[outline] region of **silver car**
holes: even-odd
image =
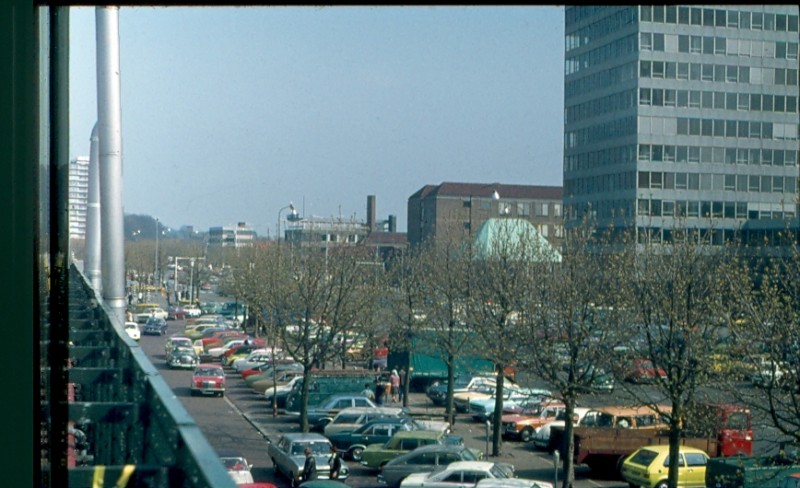
[[[410,474],[424,472],[428,473],[443,471],[451,462],[462,461],[471,461],[480,460],[483,456],[464,446],[442,445],[428,445],[416,449],[392,459],[384,465],[377,477],[378,483],[394,488],[399,487],[401,482]]]
[[[297,487],[301,483],[302,473],[305,462],[305,449],[310,448],[316,460],[318,479],[328,479],[330,469],[328,463],[331,453],[331,443],[326,437],[317,433],[285,433],[275,442],[268,444],[268,455],[273,465],[275,471],[287,477],[292,487]],[[343,460],[339,477],[339,481],[345,481],[349,473],[349,468]]]

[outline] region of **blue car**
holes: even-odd
[[[142,335],[166,335],[168,325],[166,320],[162,318],[150,317],[147,321],[142,327],[141,332]]]

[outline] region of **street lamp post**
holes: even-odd
[[[190,291],[189,296],[190,304],[195,302],[194,301],[194,291],[193,282],[195,259],[190,259]]]
[[[159,258],[159,220],[160,219],[156,218],[156,224],[155,247],[155,258],[153,280],[153,285],[157,287],[160,283],[158,273],[159,268],[158,264]]]
[[[279,243],[281,240],[281,214],[284,210],[289,209],[290,209],[292,214],[295,215],[296,211],[294,207],[292,202],[291,202],[286,206],[281,208],[278,213],[277,240]]]

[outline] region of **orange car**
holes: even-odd
[[[529,442],[537,429],[546,423],[556,420],[557,416],[565,411],[565,406],[563,403],[551,402],[543,402],[536,405],[523,409],[520,413],[510,414],[506,414],[502,416],[502,434],[504,438],[518,439],[524,442]]]

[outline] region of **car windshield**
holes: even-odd
[[[507,465],[494,464],[490,469],[491,474],[495,478],[500,478],[504,479],[513,477],[513,471],[511,471]]]
[[[197,368],[194,374],[200,376],[223,376],[223,371],[219,368]]]
[[[226,469],[231,470],[239,471],[248,469],[247,463],[245,459],[241,457],[223,457],[221,459]]]
[[[330,453],[330,445],[328,442],[318,441],[313,441],[309,442],[303,442],[293,443],[291,451],[293,455],[303,455],[306,447],[309,447],[314,455],[326,455]]]
[[[640,449],[630,460],[631,463],[643,466],[649,466],[657,456],[657,453],[653,451],[645,449]]]

